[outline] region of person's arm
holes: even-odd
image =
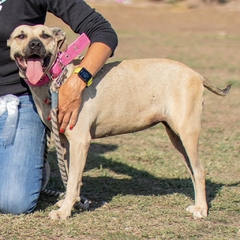
[[[89,37],[91,44],[84,58],[79,67],[84,67],[94,76],[102,67],[109,57],[113,55],[115,49],[118,43],[117,35],[111,26],[109,22],[82,0],[34,0],[39,2],[40,1],[43,7],[47,8],[47,10],[60,18],[71,27],[73,31],[80,34],[85,33]],[[77,74],[72,74],[66,82],[66,83],[61,86],[59,93],[59,101],[58,106],[59,110],[58,117],[60,128],[60,133],[64,132],[68,124],[71,130],[75,126],[81,104],[81,95],[86,86],[85,82],[79,78]]]
[[[92,8],[83,0],[28,0],[33,2],[32,5],[38,6],[39,9],[45,9],[61,19],[68,25],[69,25],[74,32],[80,34],[85,33],[89,38],[92,44],[96,42],[100,42],[105,44],[110,47],[113,55],[116,47],[118,43],[118,41],[116,33],[109,22],[99,13],[95,11],[96,10]]]
[[[59,112],[58,117],[60,128],[60,133],[64,133],[68,123],[71,130],[76,124],[79,112],[79,108],[81,104],[81,98],[82,92],[86,87],[86,83],[80,78],[79,78],[77,74],[73,74],[68,78],[67,82],[60,87],[59,96]],[[79,67],[83,67],[87,69],[94,77],[99,70],[100,70],[112,53],[112,51],[110,47],[100,42],[96,42],[91,45],[86,55],[79,66]]]

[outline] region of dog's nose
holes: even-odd
[[[41,41],[37,39],[34,39],[29,42],[29,47],[33,50],[39,50],[42,46],[42,42]]]

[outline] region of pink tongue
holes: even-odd
[[[29,58],[27,61],[27,66],[26,75],[27,79],[32,83],[30,84],[36,85],[43,75],[42,65],[41,62],[40,58]]]

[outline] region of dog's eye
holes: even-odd
[[[50,35],[44,33],[40,36],[44,39],[47,39],[51,37]]]
[[[21,39],[21,40],[25,38],[27,36],[25,34],[21,34],[19,35],[15,38]]]

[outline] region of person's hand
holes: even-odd
[[[70,129],[74,127],[77,121],[78,116],[81,104],[81,100],[82,92],[86,87],[86,83],[79,78],[77,74],[72,74],[65,83],[61,86],[59,90],[59,94],[58,109],[59,109],[58,118],[60,129],[60,133],[64,133],[68,124]],[[112,52],[110,47],[100,42],[96,42],[91,44],[85,56],[78,67],[85,67],[94,77],[110,56]]]
[[[60,129],[60,133],[64,133],[68,125],[71,130],[75,125],[77,121],[78,116],[80,107],[81,106],[82,92],[85,88],[86,87],[86,83],[82,80],[79,78],[77,74],[72,74],[64,84],[60,87],[59,92],[59,98],[58,107],[59,111],[58,114],[58,118]]]

